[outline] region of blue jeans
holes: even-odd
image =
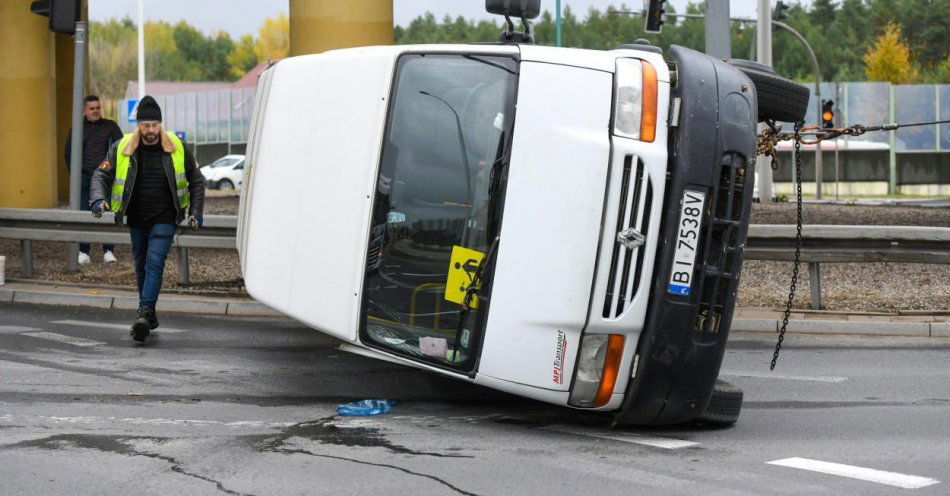
[[[176,226],[172,224],[155,224],[149,227],[138,227],[130,226],[132,252],[135,263],[136,278],[140,297],[140,306],[155,308],[162,285],[165,264],[176,230]]]
[[[80,209],[91,209],[88,205],[90,194],[90,180],[83,179],[81,184],[81,194]],[[80,243],[79,248],[80,252],[88,255],[90,251],[90,245],[87,243]],[[114,245],[104,245],[103,246],[103,252],[110,251],[114,251]]]

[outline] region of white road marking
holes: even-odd
[[[81,424],[87,424],[107,422],[117,422],[138,425],[170,425],[193,426],[252,427],[280,428],[295,425],[291,422],[270,422],[249,420],[239,421],[227,421],[184,419],[152,418],[128,417],[123,418],[117,417],[105,417],[83,416],[71,417],[49,416],[33,416],[29,418],[58,423]],[[8,415],[0,418],[4,421],[13,421],[13,417]]]
[[[883,484],[908,489],[916,489],[930,486],[941,482],[935,479],[848,465],[796,457],[765,462],[769,464],[807,470]]]
[[[42,330],[38,328],[19,326],[14,326],[4,325],[0,327],[0,334],[18,334],[27,332],[38,331]]]
[[[596,429],[565,425],[553,425],[541,427],[541,429],[584,436],[645,445],[666,449],[680,449],[694,446],[698,446],[699,443],[670,438],[648,436],[632,433],[610,431],[602,429]]]
[[[49,340],[82,347],[102,345],[106,343],[98,341],[43,331],[44,332],[32,332],[22,333],[25,335],[41,339]]]
[[[74,326],[113,329],[118,329],[126,331],[130,330],[132,324],[115,324],[87,321],[65,320],[60,320],[58,321],[52,321],[51,324],[57,324]],[[153,332],[164,333],[182,333],[189,332],[188,330],[182,329],[160,327]]]
[[[721,375],[735,377],[760,378],[771,379],[790,380],[814,382],[835,383],[841,383],[850,379],[846,377],[834,376],[819,376],[795,375],[751,372],[737,371],[721,371]]]

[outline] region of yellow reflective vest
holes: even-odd
[[[122,153],[132,136],[131,134],[125,134],[117,146],[115,179],[112,186],[111,203],[111,210],[118,213],[125,211],[122,202],[131,157]],[[176,149],[171,155],[174,170],[178,204],[179,210],[186,210],[190,203],[190,194],[185,172],[185,152],[181,140],[174,134],[170,132],[165,132],[175,145]]]

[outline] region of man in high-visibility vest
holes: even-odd
[[[106,211],[115,211],[115,222],[121,226],[124,220],[130,228],[132,250],[140,299],[138,313],[131,329],[132,339],[141,342],[159,325],[155,308],[162,284],[164,267],[178,225],[186,221],[192,229],[201,227],[205,186],[203,177],[192,155],[177,136],[163,130],[161,110],[153,97],[145,96],[140,100],[136,116],[138,129],[111,146],[105,159],[96,170],[91,179],[90,206],[94,216],[99,217]]]

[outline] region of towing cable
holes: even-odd
[[[794,133],[782,133],[773,120],[765,120],[766,128],[757,135],[757,146],[756,155],[770,156],[773,170],[777,170],[779,165],[775,148],[778,141],[794,140],[795,160],[796,216],[796,234],[793,267],[788,297],[783,314],[782,323],[769,370],[775,369],[787,328],[799,277],[802,234],[802,210],[801,145],[811,145],[845,135],[853,137],[876,131],[890,131],[902,128],[950,123],[950,120],[945,120],[904,124],[893,123],[876,126],[865,126],[860,124],[839,128],[821,128],[817,126],[804,126],[802,122],[795,123]],[[755,160],[753,160],[753,171],[755,166]]]

